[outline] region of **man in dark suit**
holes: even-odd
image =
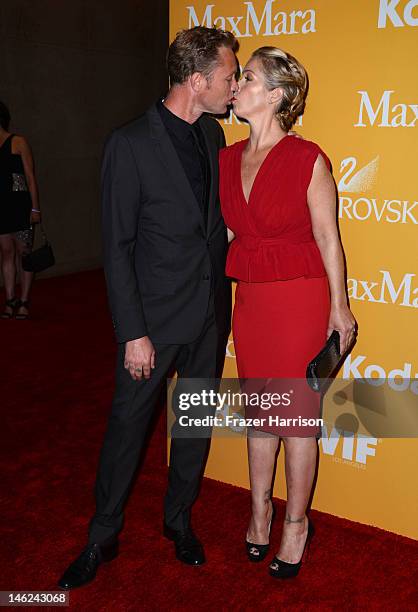
[[[119,550],[117,536],[123,525],[123,511],[156,402],[170,370],[174,366],[180,378],[209,379],[221,375],[230,324],[231,292],[224,271],[227,247],[227,231],[221,215],[218,193],[218,150],[226,144],[219,122],[203,113],[224,114],[238,86],[236,80],[238,42],[230,32],[200,26],[179,33],[169,48],[168,64],[171,86],[165,99],[156,103],[142,116],[112,133],[105,146],[102,173],[104,267],[113,322],[118,343],[115,392],[96,479],[96,512],[90,523],[88,545],[65,572],[58,584],[67,590],[92,581],[101,562],[113,559]],[[198,492],[208,447],[208,437],[172,437],[167,491],[164,506],[164,534],[174,541],[177,559],[191,565],[201,565],[205,560],[203,547],[191,528],[190,511]]]

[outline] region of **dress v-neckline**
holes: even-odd
[[[254,188],[263,168],[265,166],[268,159],[274,151],[278,148],[281,143],[291,137],[287,133],[270,149],[262,162],[259,167],[257,171],[250,189],[248,197],[248,202],[245,196],[243,185],[242,176],[242,157],[244,149],[249,140],[249,139],[242,141],[245,144],[239,149],[238,160],[239,180],[241,195],[243,200],[247,207],[249,206]]]
[[[1,150],[6,143],[14,134],[10,134],[3,142],[0,146],[0,148]]]

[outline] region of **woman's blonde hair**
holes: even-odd
[[[267,89],[272,90],[280,87],[283,91],[283,96],[276,110],[276,115],[281,127],[285,132],[289,131],[296,121],[299,116],[303,114],[309,85],[308,76],[304,67],[290,54],[276,47],[265,46],[259,48],[253,52],[251,59],[256,58],[260,60],[263,70]]]

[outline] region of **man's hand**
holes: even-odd
[[[149,379],[151,375],[151,369],[155,369],[155,350],[148,336],[144,336],[144,337],[126,342],[124,366],[129,372],[133,380],[141,381],[144,378]]]

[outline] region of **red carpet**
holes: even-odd
[[[32,321],[0,321],[2,396],[2,486],[0,590],[55,590],[56,579],[85,543],[87,522],[93,510],[93,484],[98,455],[112,394],[114,351],[113,331],[108,313],[102,271],[95,271],[35,282],[33,293]],[[309,559],[296,580],[285,582],[276,581],[267,575],[267,562],[255,566],[246,561],[243,540],[249,516],[249,495],[245,490],[205,479],[193,516],[194,526],[205,545],[208,561],[205,566],[195,568],[181,565],[175,560],[172,545],[161,536],[163,497],[166,477],[165,416],[162,410],[127,510],[125,528],[121,536],[121,555],[114,562],[99,569],[97,579],[88,586],[70,593],[70,608],[76,610],[113,611],[166,609],[237,610],[258,609],[323,610],[418,610],[418,542],[315,511],[311,515],[316,528]],[[282,502],[273,537],[273,550],[278,547],[284,506]]]

